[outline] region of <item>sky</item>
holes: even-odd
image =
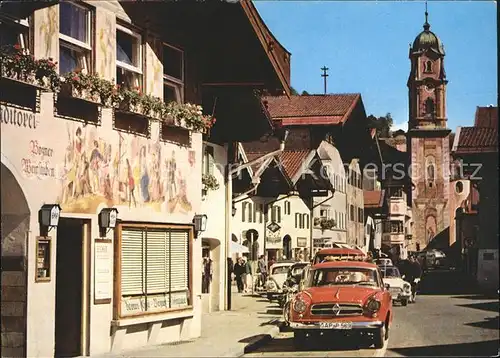
[[[407,129],[408,113],[408,89],[406,85],[410,69],[410,62],[408,57],[409,45],[423,29],[425,6],[424,1],[353,1],[275,1],[253,0],[264,21],[278,41],[291,53],[291,84],[300,94],[304,89],[311,94],[324,94],[321,66],[329,67],[327,87],[327,93],[361,93],[367,115],[383,116],[389,111],[394,119],[394,129]],[[446,55],[444,63],[448,81],[446,102],[447,106],[448,128],[455,130],[457,126],[472,126],[477,106],[497,105],[497,33],[496,2],[490,0],[462,1],[437,1],[429,0],[428,7],[430,28],[443,42]]]

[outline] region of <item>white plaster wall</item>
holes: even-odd
[[[214,277],[212,283],[212,289],[219,290],[218,301],[216,307],[224,308],[224,290],[225,282],[226,248],[226,242],[225,219],[226,215],[231,215],[231,213],[226,213],[225,196],[225,190],[224,169],[227,163],[227,147],[211,143],[203,142],[203,152],[207,145],[214,147],[214,164],[213,173],[219,184],[219,189],[208,191],[206,196],[202,199],[200,210],[200,214],[206,214],[208,218],[206,231],[200,235],[200,240],[203,238],[215,239],[219,241],[219,259],[217,263],[218,267],[219,277]]]
[[[43,204],[59,202],[63,184],[61,177],[65,170],[65,155],[68,145],[68,136],[75,133],[75,128],[80,127],[84,133],[116,148],[118,144],[118,132],[112,129],[111,109],[104,109],[100,126],[96,127],[54,117],[52,92],[41,95],[41,113],[19,112],[35,117],[35,128],[13,123],[4,114],[5,109],[9,112],[15,109],[2,105],[1,134],[1,161],[15,176],[26,196],[31,213],[28,251],[27,356],[54,356],[55,297],[57,237],[57,229],[52,230],[52,280],[47,283],[35,283],[35,238],[39,234],[38,211]],[[175,152],[178,168],[186,183],[187,195],[191,207],[185,211],[175,209],[170,213],[164,205],[157,209],[141,205],[136,208],[130,208],[126,205],[117,205],[121,220],[178,223],[191,223],[194,214],[201,211],[201,155],[202,141],[201,134],[193,133],[190,148],[180,148],[174,144],[158,143],[166,157]],[[34,12],[34,54],[37,59],[51,57],[57,61],[59,56],[58,35],[58,5]],[[91,294],[90,313],[90,354],[99,354],[109,351],[111,346],[110,327],[112,316],[112,304],[93,305],[93,281],[92,276],[89,281]],[[195,337],[201,335],[201,303],[199,293],[201,286],[199,265],[193,265],[193,318],[172,321],[178,333],[173,334],[168,327],[161,328],[157,339],[164,342]],[[88,2],[96,8],[96,37],[105,27],[104,36],[110,28],[110,36],[114,36],[115,10],[121,8],[117,1],[110,11],[108,2]],[[96,71],[108,79],[114,77],[114,48],[96,46]],[[94,239],[98,233],[97,214],[105,204],[101,204],[82,213],[78,209],[66,210],[64,204],[61,216],[69,216],[91,219],[92,234],[90,239]],[[33,166],[41,163],[54,170],[54,177],[30,174],[25,171],[28,159]],[[151,126],[151,139],[134,139],[134,135],[122,134],[129,143],[136,141],[145,145],[158,141],[159,125],[155,122]],[[147,333],[126,335],[124,347],[136,347],[148,344]],[[151,47],[146,45],[146,55],[147,69],[158,64],[158,59],[150,55]],[[193,260],[198,263],[201,258],[201,240],[193,243]],[[32,150],[35,142],[40,147],[46,147],[52,150],[51,155],[36,155]],[[158,95],[161,82],[145,85],[145,89]],[[93,256],[91,262],[91,274],[93,274]],[[93,243],[89,254],[94,252]],[[104,52],[111,56],[104,56]]]

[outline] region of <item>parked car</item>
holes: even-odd
[[[283,292],[281,295],[277,295],[277,300],[280,307],[284,306],[291,292],[298,291],[299,289],[299,284],[301,280],[303,268],[308,265],[306,262],[297,262],[292,265],[288,270],[287,277],[283,285]]]
[[[327,249],[322,249],[318,251],[315,255],[313,260],[313,264],[319,263],[325,260],[345,260],[353,258],[355,259],[359,257],[359,261],[367,257],[364,252],[358,249],[348,248],[329,248]]]
[[[389,291],[391,294],[393,302],[399,302],[403,306],[407,306],[408,303],[412,295],[411,284],[403,279],[398,268],[394,266],[379,266],[383,279],[384,283],[389,285]]]
[[[274,264],[270,268],[270,273],[266,285],[266,292],[267,298],[271,301],[276,298],[283,293],[283,286],[288,276],[288,272],[290,268],[295,262],[279,262]]]
[[[444,252],[440,250],[435,249],[431,249],[433,250],[426,251],[425,255],[426,265],[427,268],[437,268],[444,267],[446,263],[446,256]]]
[[[289,323],[294,335],[294,343],[298,349],[307,346],[308,339],[320,335],[327,336],[336,332],[347,332],[357,334],[371,333],[375,344],[375,348],[382,348],[389,335],[389,331],[392,320],[392,298],[387,286],[384,285],[378,266],[370,262],[352,261],[329,261],[314,265],[310,269],[305,289],[294,296],[290,306]]]

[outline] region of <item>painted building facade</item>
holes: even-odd
[[[347,245],[363,247],[365,246],[364,207],[364,202],[362,184],[362,177],[358,159],[352,159],[350,163],[345,163],[348,172],[347,174],[348,180],[346,188],[347,202],[347,241]]]

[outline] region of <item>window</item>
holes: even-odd
[[[91,11],[86,7],[70,2],[60,2],[59,6],[60,14],[59,19],[60,23],[59,42],[59,70],[61,74],[65,74],[74,71],[85,73],[91,72],[90,66],[92,47],[91,24]]]
[[[121,265],[118,270],[120,278],[115,282],[119,287],[119,298],[120,302],[115,313],[115,319],[133,315],[163,312],[171,309],[188,308],[191,304],[191,279],[190,275],[192,228],[186,226],[168,227],[148,224],[148,228],[138,225],[125,225],[118,226],[118,235],[115,264]]]
[[[213,175],[214,159],[214,148],[211,146],[206,146],[205,148],[203,162],[203,174],[209,175]]]
[[[163,67],[164,89],[163,93],[164,95],[164,102],[183,102],[184,86],[184,55],[182,51],[170,45],[164,44],[163,47]]]
[[[271,215],[271,222],[281,223],[281,208],[278,206],[272,206]]]
[[[264,210],[264,206],[263,204],[259,204],[259,223],[263,223]]]
[[[116,27],[116,61],[117,71],[116,78],[117,84],[128,89],[141,88],[142,86],[142,36],[121,25],[117,24]]]
[[[432,72],[432,61],[429,60],[425,62],[425,72],[430,73]]]
[[[404,226],[402,221],[392,220],[388,221],[384,221],[383,224],[383,229],[384,233],[399,234],[404,233]]]
[[[391,188],[390,192],[392,197],[402,198],[403,196],[403,190],[400,188]]]
[[[242,204],[242,222],[245,222],[246,218],[246,208],[248,203],[244,202]]]
[[[434,101],[430,98],[428,98],[425,102],[425,113],[429,115],[434,113]]]
[[[350,219],[351,221],[355,221],[355,210],[353,205],[350,205]]]
[[[253,222],[253,204],[251,203],[246,204],[248,205],[248,221],[249,223]]]
[[[291,205],[290,201],[285,201],[284,208],[285,215],[290,215],[291,213]]]
[[[300,223],[300,219],[301,217],[299,213],[295,213],[295,228],[299,228]]]
[[[358,208],[358,221],[359,223],[363,223],[364,221],[364,215],[363,210],[362,208]]]
[[[9,19],[0,17],[0,46],[10,46],[19,45],[23,49],[29,49],[29,26],[28,19]]]
[[[305,229],[303,228],[308,229],[309,229],[310,225],[309,227],[309,215],[307,214],[303,214],[301,215],[302,217],[302,226],[299,228]]]

